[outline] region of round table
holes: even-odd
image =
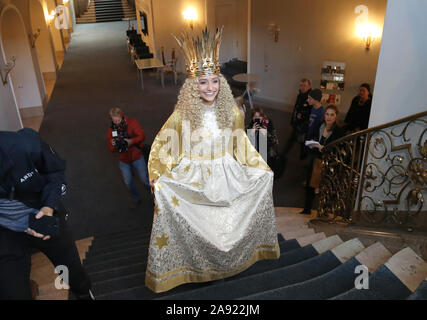
[[[249,87],[249,83],[251,83],[259,81],[261,77],[260,76],[256,74],[240,73],[241,74],[237,74],[232,77],[233,80],[238,82],[242,82],[246,83],[246,90],[243,95],[243,96],[247,93],[251,109],[253,108],[252,98],[250,92]]]

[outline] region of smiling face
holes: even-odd
[[[202,76],[198,78],[198,90],[201,97],[205,104],[209,105],[213,104],[218,94],[220,86],[220,80],[218,76],[216,75],[208,75],[206,76]]]

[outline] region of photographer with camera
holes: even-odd
[[[132,170],[135,169],[140,179],[144,185],[148,193],[151,195],[151,191],[148,179],[148,175],[146,163],[142,151],[143,143],[145,139],[145,135],[138,122],[134,119],[126,117],[121,109],[117,107],[111,109],[109,113],[112,123],[107,134],[109,148],[111,152],[118,152],[120,156],[119,166],[121,170],[124,181],[131,194],[132,198],[130,204],[130,208],[135,209],[141,202],[141,197],[133,181],[133,174]]]
[[[254,148],[259,152],[260,135],[267,136],[267,158],[266,160],[268,164],[276,174],[278,170],[278,139],[271,119],[267,117],[263,109],[256,106],[251,111],[251,120],[247,128],[247,129],[255,129],[255,143]]]
[[[59,158],[49,145],[43,142],[34,130],[26,128],[16,132],[0,131],[0,299],[32,299],[30,281],[31,258],[30,248],[37,248],[48,257],[55,267],[63,265],[68,268],[68,276],[70,289],[78,299],[95,299],[90,291],[91,282],[81,263],[77,249],[66,224],[67,214],[61,203],[61,197],[66,193],[65,170],[65,161]]]

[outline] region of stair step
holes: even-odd
[[[152,233],[142,229],[140,230],[136,230],[127,232],[123,232],[119,234],[117,234],[113,236],[94,236],[94,242],[92,243],[111,243],[117,241],[126,241],[126,239],[137,236],[145,237],[149,237]]]
[[[138,286],[143,286],[145,282],[145,269],[144,272],[139,273],[121,277],[101,282],[95,283],[92,287],[93,293],[94,291],[95,296],[105,294],[111,292],[122,290],[133,287]]]
[[[406,299],[411,295],[427,276],[427,263],[422,260],[411,248],[405,248],[397,253],[369,277],[369,290],[357,290],[353,288],[347,292],[338,295],[333,299],[340,300],[377,300],[381,299],[390,300],[395,300]]]
[[[357,239],[352,239],[332,249],[331,252],[342,264],[328,272],[312,279],[299,283],[291,285],[287,285],[283,287],[253,294],[238,298],[251,300],[256,299],[264,300],[266,299],[270,300],[285,299],[293,300],[308,299],[326,299],[330,298],[354,288],[355,278],[359,275],[355,273],[356,267],[362,264],[358,259],[358,255],[363,251],[369,255],[372,254],[371,248],[365,249],[362,243]]]
[[[424,280],[414,293],[410,295],[407,299],[408,300],[427,300],[427,279],[425,280]]]
[[[138,241],[146,241],[148,244],[150,240],[150,236],[134,235],[128,237],[124,239],[120,239],[107,241],[108,240],[100,241],[102,240],[97,241],[93,241],[89,251],[89,254],[91,250],[97,251],[120,246],[127,244],[125,243],[132,243]]]
[[[108,270],[91,273],[90,276],[92,283],[95,283],[103,281],[110,279],[118,278],[129,275],[143,272],[146,268],[146,263],[135,263],[137,264],[128,265],[121,267],[119,267]]]
[[[149,239],[137,239],[137,240],[124,243],[118,245],[101,247],[101,248],[94,247],[93,249],[90,249],[86,255],[86,259],[90,259],[101,255],[109,254],[117,252],[120,252],[124,250],[136,247],[147,246],[148,246],[149,242]]]
[[[186,300],[203,300],[208,299],[217,300],[230,300],[249,295],[262,291],[270,290],[289,285],[305,281],[316,277],[328,272],[342,264],[330,250],[322,254],[293,265],[267,271],[246,277],[191,291],[176,295],[171,295],[161,299]]]
[[[138,254],[119,257],[120,258],[111,259],[88,265],[84,262],[83,264],[86,270],[89,274],[101,271],[111,270],[115,268],[122,267],[132,264],[141,263],[146,263],[147,259],[147,253],[139,252]]]
[[[137,246],[130,248],[123,249],[115,252],[102,254],[97,255],[93,257],[88,257],[85,261],[85,265],[89,267],[92,265],[100,263],[106,260],[114,260],[125,256],[134,255],[140,253],[148,252],[148,244],[142,244],[144,245]]]

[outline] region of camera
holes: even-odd
[[[127,132],[127,125],[124,119],[123,119],[121,123],[118,126],[114,123],[111,125],[113,141],[113,145],[118,152],[120,153],[128,151],[129,147],[127,141],[124,139],[128,139],[130,138]]]

